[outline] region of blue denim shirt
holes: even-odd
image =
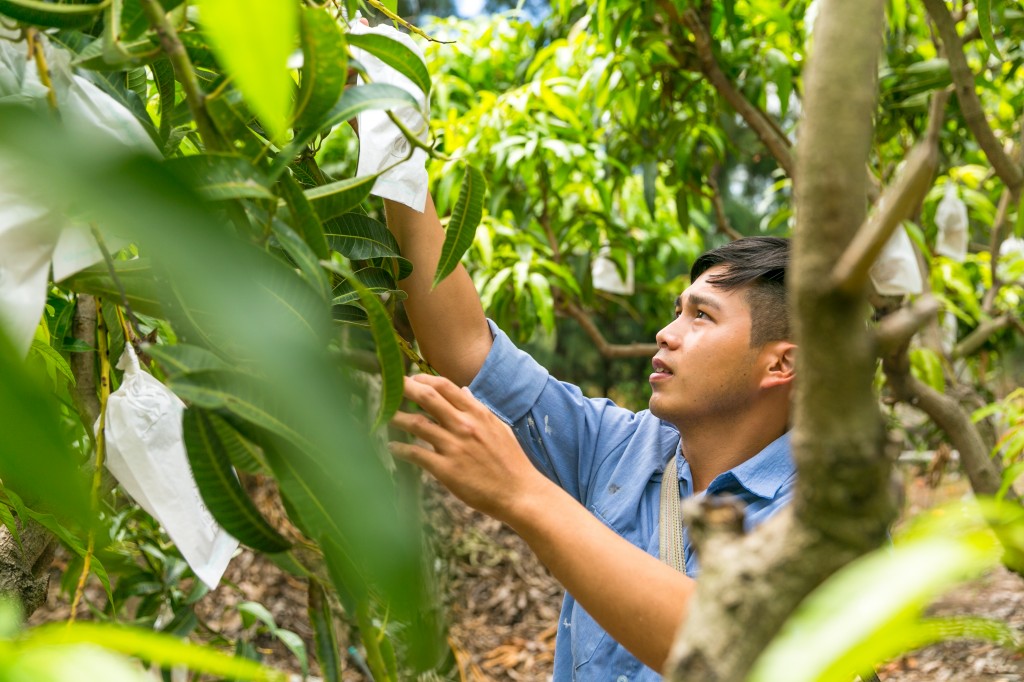
[[[469,387],[473,394],[509,425],[535,465],[613,530],[654,557],[659,555],[659,510],[661,479],[669,457],[676,456],[682,497],[693,496],[692,471],[681,452],[678,430],[645,410],[635,414],[605,399],[585,398],[577,386],[557,381],[527,354],[516,348],[504,333],[491,322],[494,343],[482,369]],[[618,682],[655,681],[662,678],[619,645],[566,592],[557,633],[554,667],[554,681],[585,680]],[[714,479],[703,495],[733,494],[746,502],[746,525],[748,529],[769,518],[791,499],[795,477],[788,433],[749,460]],[[695,577],[699,566],[684,534],[687,574]]]

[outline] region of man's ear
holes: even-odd
[[[761,383],[761,388],[771,388],[790,384],[795,379],[795,357],[797,350],[797,345],[787,341],[777,341],[766,345],[762,354],[765,364],[765,370]]]

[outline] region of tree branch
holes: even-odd
[[[176,30],[167,17],[166,11],[158,0],[140,0],[142,8],[150,24],[157,34],[163,49],[172,65],[177,80],[182,84],[186,100],[200,136],[208,150],[224,151],[225,147],[205,107],[205,97],[188,54],[180,40]]]
[[[717,91],[743,119],[757,135],[790,179],[796,178],[796,165],[790,151],[791,143],[787,137],[781,133],[768,115],[746,99],[722,70],[714,55],[712,39],[696,11],[692,9],[685,10],[681,18],[671,2],[664,1],[661,4],[677,26],[680,21],[694,34],[694,43],[703,74]]]
[[[707,183],[711,190],[711,198],[716,217],[717,229],[732,240],[740,239],[744,236],[732,227],[725,212],[725,208],[717,178],[715,176],[718,168],[708,175]]]
[[[938,164],[938,133],[948,93],[938,91],[933,98],[928,130],[923,140],[917,144],[907,157],[905,164],[895,180],[883,193],[876,203],[874,209],[838,261],[832,274],[832,285],[838,290],[854,296],[868,283],[870,268],[898,226],[916,211],[931,186],[933,177]]]
[[[645,357],[653,357],[658,350],[658,344],[651,343],[610,344],[587,313],[572,302],[565,301],[559,306],[563,311],[578,322],[582,329],[591,339],[602,357],[614,359]]]
[[[96,373],[96,350],[92,350],[85,352],[75,352],[70,354],[69,363],[75,378],[75,386],[72,391],[72,398],[88,433],[92,438],[92,428],[100,414],[100,403],[97,396]],[[74,339],[87,345],[91,348],[95,348],[98,310],[95,298],[88,294],[78,294],[75,312],[72,321],[72,335]]]
[[[1012,193],[1017,194],[1024,183],[1024,175],[1021,170],[1006,153],[987,121],[975,88],[975,78],[968,65],[963,49],[963,44],[956,30],[955,21],[944,0],[923,0],[924,5],[935,26],[944,47],[956,93],[965,121],[996,172]]]
[[[925,325],[934,319],[939,309],[939,302],[929,294],[919,298],[911,306],[902,308],[888,315],[881,320],[876,331],[876,340],[878,348],[878,355],[884,357],[906,346],[914,335]]]
[[[998,317],[984,321],[955,347],[952,353],[953,359],[971,356],[980,349],[991,336],[1013,324],[1014,320],[1013,315],[1005,314]]]
[[[982,304],[982,309],[986,314],[991,314],[998,292],[1002,285],[998,275],[998,260],[1003,238],[1003,228],[1005,224],[1009,206],[1014,195],[1008,188],[1004,190],[1000,197],[991,231],[989,249],[992,284],[985,293]]]

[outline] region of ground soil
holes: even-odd
[[[500,524],[470,510],[428,482],[425,493],[428,525],[436,531],[437,546],[445,548],[437,564],[451,617],[449,642],[458,663],[450,678],[471,682],[542,681],[550,679],[555,632],[562,590],[516,535]],[[298,633],[310,647],[312,636],[306,617],[306,589],[303,582],[285,573],[265,559],[243,550],[232,562],[221,586],[198,604],[197,611],[205,627],[233,638],[241,634],[241,621],[236,606],[248,599],[266,605],[280,626]],[[952,641],[925,648],[879,667],[878,674],[882,682],[941,682],[946,681],[1009,682],[1024,681],[1024,660],[1021,655],[982,641]],[[930,608],[933,615],[969,615],[995,618],[1009,623],[1018,634],[1024,634],[1024,580],[1002,568],[950,591]],[[911,477],[907,490],[908,514],[966,493],[963,482],[949,477],[933,487],[922,477]],[[65,558],[55,562],[48,603],[30,619],[32,623],[64,619],[68,615],[67,597],[59,591],[59,577]],[[278,642],[266,634],[249,637],[272,665],[298,672],[297,660]],[[348,656],[344,678],[353,682],[366,680],[358,661]],[[95,603],[103,603],[102,589],[92,585],[88,594]]]

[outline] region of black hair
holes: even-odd
[[[772,341],[787,340],[791,337],[785,285],[785,275],[789,262],[790,244],[788,239],[763,236],[742,238],[707,252],[697,258],[690,271],[691,284],[708,270],[719,265],[725,266],[724,270],[708,278],[707,282],[717,288],[727,291],[748,287],[746,297],[751,313],[751,347],[758,347]]]

